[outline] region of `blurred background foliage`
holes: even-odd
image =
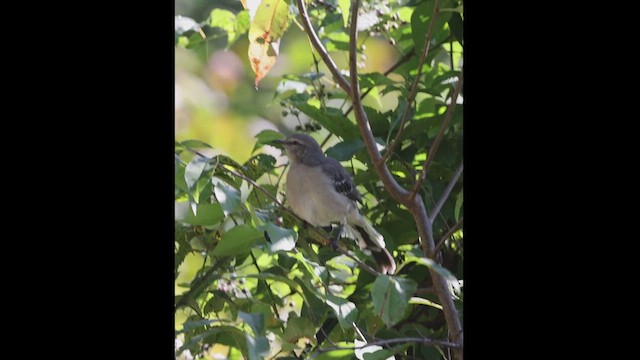
[[[242,164],[250,157],[255,135],[265,129],[293,132],[298,122],[293,115],[282,116],[283,108],[274,98],[276,88],[285,74],[299,74],[315,71],[310,44],[304,32],[293,23],[282,39],[277,62],[266,77],[260,83],[257,91],[254,85],[254,76],[247,58],[248,41],[246,34],[229,46],[226,33],[218,29],[204,28],[207,38],[206,45],[191,49],[175,46],[175,101],[176,115],[175,130],[176,140],[201,139]],[[374,37],[367,41],[362,72],[385,72],[401,55],[384,37]],[[175,0],[175,14],[192,18],[198,22],[205,21],[213,9],[220,8],[236,13],[243,9],[240,0]],[[397,97],[392,94],[382,99],[367,97],[364,104],[392,108],[397,104]],[[347,53],[333,52],[334,59],[340,68],[347,68]],[[320,71],[328,74],[327,67],[320,63]]]

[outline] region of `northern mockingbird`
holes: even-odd
[[[325,155],[316,140],[305,134],[294,134],[283,140],[276,140],[275,143],[282,144],[290,161],[290,168],[287,176],[286,187],[286,193],[289,204],[294,212],[311,225],[323,227],[330,227],[332,223],[338,222],[342,225],[336,238],[343,234],[356,240],[361,250],[370,250],[381,272],[391,274],[395,272],[396,266],[393,258],[386,248],[383,236],[376,231],[368,220],[361,215],[355,201],[362,203],[361,196],[358,191],[350,176],[338,161]]]

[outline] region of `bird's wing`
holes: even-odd
[[[338,161],[332,158],[327,157],[322,166],[324,172],[329,174],[333,182],[334,188],[336,191],[354,201],[362,203],[362,198],[350,176]]]

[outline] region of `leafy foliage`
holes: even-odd
[[[208,358],[214,346],[230,358],[260,359],[265,358],[387,359],[395,354],[427,359],[442,359],[448,348],[419,343],[324,351],[336,345],[351,348],[367,341],[414,337],[447,340],[447,328],[440,301],[432,290],[431,270],[444,276],[454,294],[455,307],[462,308],[463,292],[458,279],[462,279],[463,229],[452,230],[464,217],[462,177],[455,184],[432,225],[435,243],[442,241],[437,259],[423,252],[411,214],[391,197],[379,180],[353,116],[347,94],[335,88],[334,80],[320,72],[317,61],[308,73],[285,75],[281,90],[273,99],[301,121],[298,130],[311,133],[321,141],[321,134],[330,134],[340,141],[325,148],[327,155],[338,159],[353,174],[366,203],[360,210],[384,236],[387,246],[399,265],[396,274],[375,276],[353,258],[375,269],[373,258],[348,239],[341,241],[352,257],[327,247],[328,234],[323,230],[306,227],[286,209],[282,176],[286,169],[264,150],[283,134],[268,129],[257,134],[252,156],[243,164],[223,155],[206,156],[199,153],[212,147],[198,139],[175,143],[176,256],[175,269],[177,278],[188,256],[200,256],[203,264],[188,283],[176,284],[184,289],[176,298],[176,310],[186,310],[190,315],[175,334],[185,338],[176,355],[186,350]],[[383,154],[400,131],[404,109],[410,108],[400,141],[388,156],[387,164],[396,181],[406,189],[414,188],[445,118],[462,67],[462,1],[440,0],[428,54],[419,79],[417,69],[434,9],[434,1],[373,1],[361,2],[359,28],[364,38],[356,46],[361,55],[369,38],[384,38],[399,51],[401,60],[390,75],[377,72],[358,74],[360,87],[370,101],[365,108],[371,130]],[[298,15],[296,0],[243,1],[244,11],[214,8],[202,24],[181,16],[176,17],[176,45],[196,50],[206,42],[206,29],[224,33],[229,45],[243,36],[249,36],[248,60],[256,74],[256,86],[276,61],[278,42],[285,36],[292,18]],[[462,161],[462,103],[457,105],[419,191],[428,211],[434,208]],[[325,0],[307,8],[313,25],[326,49],[348,57],[351,1]],[[376,104],[386,94],[399,99],[391,109]],[[418,92],[413,102],[409,97],[411,85],[417,81]]]

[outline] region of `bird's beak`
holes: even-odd
[[[284,145],[285,141],[283,140],[273,140],[272,143],[280,145]]]

